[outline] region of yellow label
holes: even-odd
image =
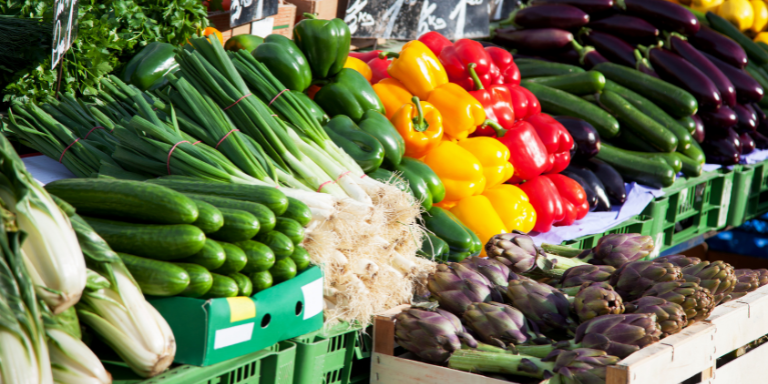
[[[248,297],[242,297],[230,297],[226,298],[230,307],[230,322],[236,322],[256,317],[256,311],[255,302]]]

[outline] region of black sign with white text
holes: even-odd
[[[277,14],[278,10],[278,0],[232,0],[230,7],[230,26],[231,28],[258,20]]]
[[[55,0],[54,5],[54,9],[52,53],[52,62],[51,69],[55,68],[63,56],[72,45],[73,37],[76,33],[77,21],[77,0]]]

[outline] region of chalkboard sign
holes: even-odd
[[[278,0],[232,0],[230,7],[230,27],[234,27],[262,19],[266,17],[274,15],[278,13]]]
[[[346,12],[345,21],[349,26],[353,37],[361,38],[414,39],[427,32],[434,31],[440,32],[450,39],[471,38],[489,36],[489,16],[490,2],[495,0],[349,0]]]
[[[77,26],[77,0],[55,0],[54,5],[54,9],[52,53],[52,60],[51,69],[54,69],[61,59],[71,46],[73,38],[73,34]]]
[[[494,21],[505,19],[514,11],[522,7],[522,0],[492,0],[491,9],[491,20]]]

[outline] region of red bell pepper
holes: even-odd
[[[418,40],[423,43],[434,53],[437,58],[440,54],[443,48],[447,46],[452,46],[453,44],[450,40],[438,32],[432,31],[424,34],[419,37]]]
[[[527,89],[523,87],[519,87],[522,93],[525,94],[528,100],[528,117],[536,114],[541,113],[541,107],[538,100],[534,94]],[[524,118],[523,116],[519,118]]]
[[[573,139],[569,132],[556,120],[550,115],[544,113],[540,113],[528,117],[526,121],[532,125],[542,142],[545,146],[549,155],[552,159],[552,168],[544,172],[547,173],[558,173],[564,170],[568,165],[570,161],[570,152],[573,147],[574,143]]]
[[[509,161],[515,168],[514,174],[509,182],[518,183],[527,180],[533,179],[552,167],[550,158],[544,145],[531,124],[524,121],[519,121],[512,126],[511,129],[505,131],[500,125],[487,119],[487,124],[497,131],[499,141],[510,149],[510,157]]]
[[[476,88],[475,82],[468,69],[470,62],[475,64],[475,72],[482,86],[486,87],[492,84],[491,70],[492,62],[491,58],[485,50],[482,44],[477,41],[466,39],[460,39],[451,46],[444,47],[438,57],[445,69],[450,81],[459,85],[468,91],[470,91]]]
[[[587,201],[586,194],[582,186],[572,179],[564,175],[558,174],[544,175],[546,177],[555,184],[562,199],[563,203],[567,202],[573,207],[573,219],[572,221],[567,213],[565,220],[554,224],[560,226],[567,226],[573,224],[573,221],[583,219],[589,211],[589,205]]]
[[[524,88],[514,85],[506,84],[508,85],[503,85],[509,89],[512,102],[512,106],[514,110],[516,120],[520,120],[525,118],[529,116],[528,110],[529,106],[528,95],[522,91]]]
[[[518,185],[527,195],[531,204],[534,208],[537,214],[536,223],[533,230],[539,232],[548,232],[554,223],[558,223],[564,221],[566,212],[563,206],[563,200],[560,195],[556,186],[549,178],[540,176],[532,179],[522,184]]]
[[[349,56],[352,57],[356,58],[366,63],[375,58],[378,58],[379,54],[383,51],[379,50],[374,50],[372,51],[365,52],[361,52],[353,51],[349,52]]]
[[[517,66],[514,62],[512,54],[503,48],[497,47],[486,47],[485,50],[491,58],[492,62],[498,70],[498,74],[495,75],[493,82],[495,84],[510,84],[519,85],[521,80],[520,72]]]
[[[487,87],[483,87],[482,82],[478,79],[475,70],[475,63],[470,63],[468,69],[475,85],[475,90],[468,92],[482,104],[486,113],[486,119],[497,122],[500,126],[507,130],[513,127],[515,120],[515,111],[512,105],[511,95],[508,87],[501,85],[492,85]],[[483,124],[472,134],[475,136],[491,136],[495,137],[496,133],[493,127]]]
[[[372,73],[372,77],[370,83],[373,85],[386,78],[391,78],[387,70],[393,59],[387,57],[381,58],[377,56],[369,61],[367,63],[371,69]]]

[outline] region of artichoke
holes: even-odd
[[[519,231],[514,231],[510,233],[501,234],[493,236],[484,247],[489,258],[494,258],[508,266],[511,271],[515,273],[524,273],[533,270],[536,266],[537,258],[544,253],[533,241],[531,237]]]
[[[471,347],[477,347],[475,339],[466,332],[460,321],[455,315],[441,309],[431,311],[415,308],[411,308],[395,316],[395,339],[398,344],[416,355],[424,361],[437,364],[445,363],[454,351],[462,348],[462,341]]]
[[[757,273],[759,282],[759,287],[764,287],[762,286],[768,285],[768,269],[762,268],[764,269],[759,269],[753,270]]]
[[[719,303],[734,289],[737,282],[733,267],[729,264],[722,261],[715,261],[713,262],[706,261],[694,264],[682,267],[682,272],[686,281],[691,282],[696,282],[701,286],[708,289],[713,296],[715,301],[715,306]]]
[[[678,280],[682,278],[681,268],[667,262],[658,262],[653,260],[651,261],[636,261],[625,264],[614,272],[609,280],[609,282],[625,301],[629,301],[634,300],[642,296],[645,291],[653,285],[660,282],[668,282]]]
[[[651,296],[661,298],[680,305],[685,311],[689,325],[697,321],[706,319],[715,307],[715,301],[709,290],[700,286],[696,282],[674,281],[656,284],[647,290],[643,296]]]
[[[609,265],[618,268],[627,263],[639,260],[644,258],[651,254],[654,249],[654,244],[652,236],[643,236],[639,234],[609,234],[601,238],[593,249],[580,255],[579,258],[592,264],[597,265]]]
[[[625,304],[625,313],[642,313],[655,314],[657,323],[660,325],[662,332],[662,337],[677,333],[683,329],[687,323],[687,317],[684,308],[676,303],[670,302],[661,298],[650,296],[646,296],[631,302]]]
[[[441,308],[460,316],[470,304],[478,302],[501,301],[501,295],[495,290],[493,285],[485,276],[461,263],[438,264],[436,272],[430,275],[427,282],[428,290],[437,300]]]
[[[569,312],[570,304],[567,297],[560,291],[548,285],[526,278],[522,278],[519,280],[510,280],[507,289],[507,297],[511,305],[520,310],[525,316],[529,320],[542,332],[546,332],[555,329],[572,329],[574,325],[573,321],[569,316]]]
[[[659,340],[662,332],[655,315],[643,313],[631,314],[607,315],[597,317],[581,324],[577,329],[573,342],[577,343],[577,347],[603,350],[609,354],[623,359],[636,351]]]
[[[462,318],[467,327],[482,341],[486,343],[504,348],[510,343],[515,344],[522,344],[537,337],[529,329],[527,320],[521,311],[515,308],[504,304],[493,302],[488,303],[476,303],[468,307]]]
[[[605,383],[606,377],[606,367],[609,365],[614,365],[620,360],[618,357],[609,355],[604,351],[595,349],[581,348],[570,350],[556,349],[543,359],[544,362],[554,362],[553,372],[559,379],[559,383],[566,384],[592,384]]]
[[[582,322],[589,320],[598,316],[610,314],[620,314],[624,312],[624,307],[622,299],[620,295],[614,291],[612,287],[606,282],[599,282],[595,283],[585,283],[580,290],[575,296],[573,304],[574,311]]]
[[[664,262],[668,262],[682,268],[693,265],[701,263],[701,259],[694,257],[690,257],[683,255],[669,255],[654,259],[655,261]]]
[[[750,269],[737,269],[733,272],[737,278],[737,282],[732,292],[723,299],[722,303],[741,298],[750,292],[754,291],[760,287],[760,279],[761,273]]]
[[[611,275],[615,271],[615,267],[604,265],[599,266],[591,265],[581,265],[567,269],[560,280],[560,286],[564,288],[571,287],[580,287],[583,283],[588,283],[608,281]]]
[[[469,257],[461,261],[463,265],[478,272],[484,276],[492,283],[496,285],[506,287],[509,280],[517,278],[504,263],[494,259],[476,257]]]

